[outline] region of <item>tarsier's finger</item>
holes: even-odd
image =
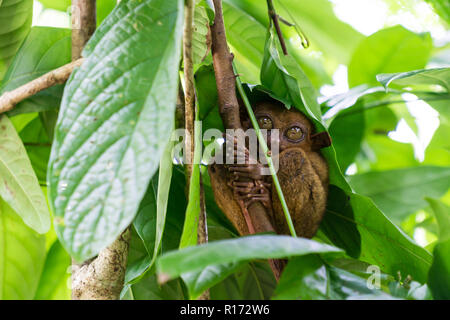
[[[230,172],[240,177],[244,177],[249,178],[256,180],[261,180],[263,177],[261,173],[261,168],[258,166],[249,165],[247,166],[230,166],[228,169]]]

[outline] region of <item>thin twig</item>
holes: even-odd
[[[277,33],[284,55],[288,55],[288,53],[285,41],[283,36],[282,33],[279,22],[279,17],[276,12],[272,0],[267,0],[267,4],[268,8],[269,16],[272,20]]]
[[[281,22],[290,27],[294,27],[296,25],[288,21],[279,15],[277,15],[280,22]]]
[[[80,67],[84,60],[85,59],[79,59],[59,68],[49,72],[38,78],[20,87],[9,92],[5,92],[0,98],[0,113],[6,112],[14,108],[15,105],[41,91],[53,86],[57,84],[61,84],[67,81],[70,75],[76,67]]]
[[[189,139],[186,139],[186,153],[188,156],[186,160],[186,167],[185,165],[187,181],[189,183],[192,172],[192,163],[194,151],[194,131],[195,109],[195,89],[194,84],[193,63],[192,44],[194,24],[194,13],[195,7],[194,0],[185,0],[185,19],[183,41],[183,53],[184,73],[185,93],[184,91],[185,101],[185,124]]]
[[[183,44],[184,77],[185,83],[185,124],[188,135],[190,139],[186,139],[186,151],[190,156],[187,158],[190,159],[185,166],[186,170],[186,180],[188,183],[188,188],[191,181],[193,166],[199,166],[199,163],[192,163],[193,156],[195,148],[201,148],[201,145],[197,145],[198,141],[194,137],[200,132],[195,132],[200,129],[194,127],[194,121],[196,118],[196,98],[194,82],[194,68],[192,44],[194,29],[194,24],[195,0],[185,0],[185,18]],[[207,242],[207,227],[205,205],[205,198],[203,186],[200,172],[199,181],[194,182],[200,184],[200,208],[197,232],[197,244],[203,244]],[[209,290],[206,290],[199,298],[199,300],[210,300]]]

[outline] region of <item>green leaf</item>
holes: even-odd
[[[48,175],[50,198],[54,209],[56,230],[63,245],[76,260],[85,260],[94,256],[118,237],[134,218],[151,178],[156,170],[173,125],[178,81],[178,61],[180,57],[180,42],[182,31],[183,6],[181,0],[146,0],[141,2],[135,1],[122,1],[108,17],[87,44],[83,53],[86,59],[82,66],[72,74],[67,84],[56,128]]]
[[[216,241],[206,244],[193,247],[188,247],[181,250],[167,253],[161,256],[157,261],[157,272],[162,275],[170,279],[177,277],[184,273],[192,271],[198,271],[210,265],[222,264],[254,259],[284,258],[291,256],[303,255],[311,253],[340,253],[340,250],[334,247],[311,240],[302,238],[295,238],[287,236],[263,235],[256,236],[242,237],[237,239]]]
[[[446,0],[425,0],[433,6],[434,10],[438,13],[441,18],[449,24],[450,24],[450,3]]]
[[[261,71],[261,81],[262,85],[268,88],[273,94],[277,98],[286,104],[288,108],[293,105],[305,114],[319,122],[321,121],[321,112],[319,104],[317,102],[317,98],[315,90],[310,81],[301,68],[291,56],[287,56],[280,54],[279,45],[279,41],[274,33],[274,30],[270,30],[266,46],[263,64]]]
[[[48,252],[40,279],[36,294],[34,298],[36,300],[70,300],[70,273],[71,261],[70,257],[61,245],[59,241],[55,241]]]
[[[135,300],[184,300],[184,297],[182,285],[182,281],[178,279],[171,281],[163,285],[159,285],[157,282],[156,275],[148,275],[139,282],[132,286],[132,293]]]
[[[33,27],[25,40],[23,45],[17,53],[0,86],[0,94],[10,91],[35,79],[50,71],[69,63],[71,60],[71,33],[69,29],[54,28],[48,27]],[[15,108],[8,112],[9,117],[22,113],[35,112],[59,108],[63,92],[64,85],[57,85],[40,92],[25,100],[19,103]]]
[[[0,195],[17,213],[24,221],[29,226],[40,233],[44,233],[48,231],[50,227],[50,214],[47,206],[47,202],[41,189],[37,178],[34,172],[22,142],[11,122],[6,115],[0,116]]]
[[[438,242],[433,251],[434,259],[428,275],[428,284],[432,292],[433,297],[436,299],[441,299],[450,300],[450,258],[449,254],[450,250],[450,207],[440,201],[429,198],[427,200],[434,212],[439,226],[439,237]]]
[[[345,172],[346,168],[353,162],[356,156],[360,152],[361,144],[365,131],[365,120],[362,103],[356,103],[354,106],[342,111],[334,118],[329,127],[329,132],[332,138],[332,142],[334,147],[339,165],[342,171]],[[349,135],[349,128],[352,128],[352,133]]]
[[[189,291],[190,299],[194,300],[198,298],[204,291],[217,284],[241,268],[244,264],[248,263],[245,261],[239,261],[225,264],[211,265],[207,266],[199,271],[195,271],[189,272],[182,274],[182,278],[187,287],[188,291]]]
[[[188,205],[186,211],[183,231],[180,242],[180,248],[184,248],[189,246],[193,246],[197,244],[197,234],[199,218],[201,212],[200,193],[200,168],[202,144],[201,138],[202,132],[198,125],[199,121],[196,121],[194,131],[194,151],[192,169],[189,186],[189,190]],[[198,120],[198,112],[196,115],[196,120]]]
[[[0,300],[28,300],[33,299],[39,282],[39,278],[44,264],[46,252],[45,247],[45,237],[38,234],[33,230],[25,225],[22,220],[4,200],[0,198],[0,296]]]
[[[408,72],[397,73],[381,74],[377,75],[377,80],[387,89],[390,84],[398,85],[403,87],[407,86],[418,85],[436,85],[440,86],[448,92],[450,93],[450,68],[434,68],[432,69],[428,69],[416,70]]]
[[[400,270],[406,274],[410,274],[423,283],[426,279],[426,274],[431,263],[431,257],[428,252],[416,244],[387,218],[373,203],[370,199],[353,193],[350,187],[344,178],[337,162],[334,146],[321,150],[328,163],[329,168],[330,188],[327,212],[321,226],[324,235],[336,245],[346,250],[347,254],[373,264],[379,265],[381,269],[390,274],[394,275]],[[311,93],[309,100],[303,99],[304,104],[295,106],[311,118],[316,127],[317,131],[326,131],[319,112],[314,118],[314,112],[316,103]],[[274,92],[273,88],[280,91],[285,90],[290,97],[301,95],[298,90],[302,91],[304,87],[287,86],[283,87],[283,83],[279,82],[279,87],[274,86],[267,88],[272,92],[272,96],[277,99],[283,101],[283,95],[281,98]],[[279,73],[284,72],[283,67],[272,63],[271,67],[278,66]],[[282,55],[278,47],[272,45],[271,50],[276,49],[278,56]],[[262,73],[267,66],[263,64]]]
[[[30,122],[26,126],[20,133],[20,137],[25,147],[32,166],[40,183],[45,184],[48,164],[48,160],[50,155],[51,146],[51,142],[48,136],[46,131],[41,122],[41,119],[37,117]]]
[[[373,203],[369,198],[356,194],[346,194],[334,186],[330,186],[330,198],[325,216],[320,228],[334,244],[346,250],[346,253],[352,257],[377,266],[384,272],[396,277],[398,270],[404,275],[411,275],[413,279],[421,283],[425,283],[432,258],[427,251],[418,245],[388,219]]]
[[[325,262],[317,255],[309,255],[302,257],[296,257],[290,260],[283,273],[275,292],[274,299],[294,299],[307,300],[328,299],[339,300],[362,299],[392,299],[391,296],[378,289],[370,289],[367,284],[367,280],[345,270],[331,266]]]
[[[377,80],[376,75],[383,73],[405,72],[411,70],[424,68],[430,56],[432,48],[432,40],[430,34],[417,34],[410,31],[401,26],[396,26],[384,29],[375,33],[363,40],[353,54],[353,56],[348,66],[348,76],[350,88],[362,84],[376,85]]]
[[[267,29],[267,11],[265,2],[255,1],[247,5],[263,6],[264,10],[264,20],[255,20],[254,12],[250,12],[243,7],[241,2],[237,2],[233,0],[225,0],[223,3],[223,12],[227,35],[227,40],[235,57],[234,61],[238,70],[242,81],[247,83],[258,84],[260,71],[264,56],[264,52]],[[311,79],[315,86],[318,87],[325,83],[330,83],[331,80],[320,60],[313,58],[299,48],[287,42],[288,48],[294,59]]]
[[[63,11],[66,11],[70,5],[71,4],[71,0],[39,0],[39,2],[40,2],[47,8]],[[103,0],[102,1],[99,2],[103,2]]]
[[[207,11],[204,6],[196,6],[194,13],[194,27],[192,43],[192,52],[194,64],[196,66],[200,65],[204,60],[208,54],[211,46],[211,35],[209,29],[209,20],[208,16]]]
[[[33,0],[3,0],[0,7],[0,80],[2,79],[12,59],[30,30],[32,21],[33,9]]]
[[[385,214],[396,222],[399,223],[410,214],[426,206],[425,197],[434,197],[438,198],[444,195],[450,189],[450,168],[443,167],[421,166],[422,167],[409,168],[377,172],[370,172],[347,177],[355,191],[371,198],[374,202]]]
[[[127,272],[126,282],[133,282],[152,267],[161,248],[164,231],[165,227],[168,203],[172,174],[172,152],[173,142],[170,141],[167,146],[161,158],[158,178],[159,178],[157,187],[153,184],[154,178],[152,179],[145,196],[140,205],[139,211],[133,223],[136,231],[143,242],[147,253],[133,273]]]

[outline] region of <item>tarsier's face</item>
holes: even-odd
[[[311,135],[313,127],[310,121],[300,112],[293,107],[289,110],[280,104],[275,104],[271,102],[263,102],[255,105],[254,112],[260,128],[268,130],[267,142],[270,149],[271,130],[275,129],[279,129],[279,148],[280,152],[288,148],[295,147],[299,147],[306,151],[311,151]]]

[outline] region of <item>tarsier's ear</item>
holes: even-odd
[[[322,132],[311,135],[312,149],[314,150],[318,150],[329,146],[333,143],[332,142],[330,135],[329,136],[328,132],[324,131],[325,132]]]

